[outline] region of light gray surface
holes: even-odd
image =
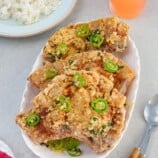
[[[19,112],[19,108],[22,95],[25,85],[26,79],[37,56],[43,46],[52,33],[60,27],[72,22],[86,21],[101,17],[112,15],[108,7],[108,0],[78,0],[76,6],[70,16],[61,23],[61,24],[47,32],[43,33],[43,34],[32,37],[20,39],[12,39],[0,37],[0,137],[8,143],[14,151],[16,158],[37,158],[26,146],[23,140],[19,129],[16,125],[14,121],[15,115]],[[107,158],[127,158],[132,148],[138,143],[143,132],[145,127],[145,123],[143,117],[143,109],[146,102],[151,96],[158,92],[158,23],[158,1],[154,0],[151,0],[147,2],[146,8],[142,15],[138,18],[130,20],[125,20],[131,27],[130,35],[135,42],[140,54],[141,62],[141,73],[140,84],[136,103],[133,115],[127,130],[123,138],[120,143],[117,147]],[[153,134],[148,152],[148,158],[158,158],[158,152],[157,148],[158,144],[158,132]]]

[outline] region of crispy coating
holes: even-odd
[[[57,61],[57,60],[66,58],[68,56],[73,55],[80,52],[91,50],[104,50],[111,53],[120,52],[124,52],[127,47],[127,38],[129,27],[125,23],[118,20],[119,19],[115,17],[112,17],[108,18],[104,18],[93,21],[87,23],[83,23],[77,24],[76,25],[72,24],[62,28],[58,31],[53,34],[44,48],[43,53],[43,57],[47,60],[51,62]],[[104,37],[104,41],[101,47],[97,48],[93,47],[88,38],[83,38],[76,35],[76,30],[82,25],[88,25],[90,29],[91,34],[96,31],[100,31],[98,32]],[[59,44],[63,44],[63,43],[67,45],[68,49],[69,49],[67,53],[61,56],[61,53],[59,56],[57,49],[56,49]]]
[[[90,146],[94,151],[99,152],[107,151],[110,147],[111,148],[120,135],[124,127],[125,115],[125,105],[126,97],[119,92],[114,86],[113,82],[106,77],[99,73],[95,71],[86,71],[84,70],[78,71],[83,77],[85,81],[85,87],[79,88],[74,85],[73,78],[75,71],[70,70],[61,75],[57,76],[52,82],[33,99],[33,105],[31,109],[16,116],[16,121],[19,125],[31,138],[34,142],[38,144],[45,143],[49,140],[62,139],[60,138],[71,137],[76,138],[84,142]],[[97,113],[95,110],[90,107],[90,103],[97,98],[105,98],[108,102],[108,109],[102,114]],[[65,112],[60,109],[55,100],[61,95],[69,97],[71,102],[71,108],[69,112]],[[41,117],[40,124],[34,127],[30,127],[26,125],[26,117],[32,113],[38,113]]]
[[[46,78],[45,75],[46,70],[52,67],[54,67],[58,70],[58,74],[62,74],[69,69],[74,70],[85,70],[89,71],[89,70],[93,71],[93,70],[98,72],[105,76],[109,79],[114,82],[115,87],[120,91],[123,86],[123,84],[127,84],[123,87],[125,87],[122,93],[124,93],[126,92],[128,87],[131,83],[132,81],[135,77],[135,73],[125,62],[120,59],[119,59],[110,53],[108,53],[100,51],[88,51],[90,52],[85,52],[70,56],[64,60],[62,60],[52,63],[48,63],[48,61],[45,65],[38,69],[29,76],[28,80],[34,85],[38,88],[41,89],[45,88],[51,81],[51,79]],[[105,70],[104,71],[103,65],[104,61],[109,60],[110,60],[122,67],[123,68],[119,69],[116,73],[111,73]]]

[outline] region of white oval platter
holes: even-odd
[[[122,134],[113,147],[113,148],[108,151],[108,152],[100,154],[97,154],[90,149],[89,147],[82,143],[80,147],[83,152],[83,154],[79,157],[82,158],[104,158],[108,156],[115,148],[119,143],[121,139],[124,134],[129,123],[129,121],[132,115],[136,98],[139,85],[140,71],[140,59],[139,54],[134,42],[129,37],[128,42],[128,48],[126,51],[126,52],[120,54],[119,57],[120,58],[122,59],[132,67],[136,73],[136,77],[129,89],[128,92],[127,96],[128,102],[132,105],[131,107],[127,109],[126,120],[125,124],[125,128]],[[37,145],[35,145],[27,135],[23,132],[22,131],[22,135],[28,147],[38,156],[42,158],[53,158],[51,157],[60,158],[65,158],[69,157],[67,155],[63,153],[59,153],[51,151],[47,148],[43,146]],[[26,84],[26,88],[25,88],[23,97],[21,105],[21,111],[24,111],[28,109],[31,104],[31,102],[30,102],[34,96],[38,93],[37,89],[32,86],[28,81]],[[43,62],[42,55],[42,51],[37,58],[33,67],[32,70],[33,71],[35,70],[42,65],[42,60]]]

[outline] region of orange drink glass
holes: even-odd
[[[120,17],[125,18],[133,18],[139,16],[142,11],[144,8],[146,1],[147,0],[110,0],[110,8],[113,13]]]

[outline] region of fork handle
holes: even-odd
[[[139,148],[134,148],[132,152],[129,157],[130,158],[145,158],[142,154]]]

